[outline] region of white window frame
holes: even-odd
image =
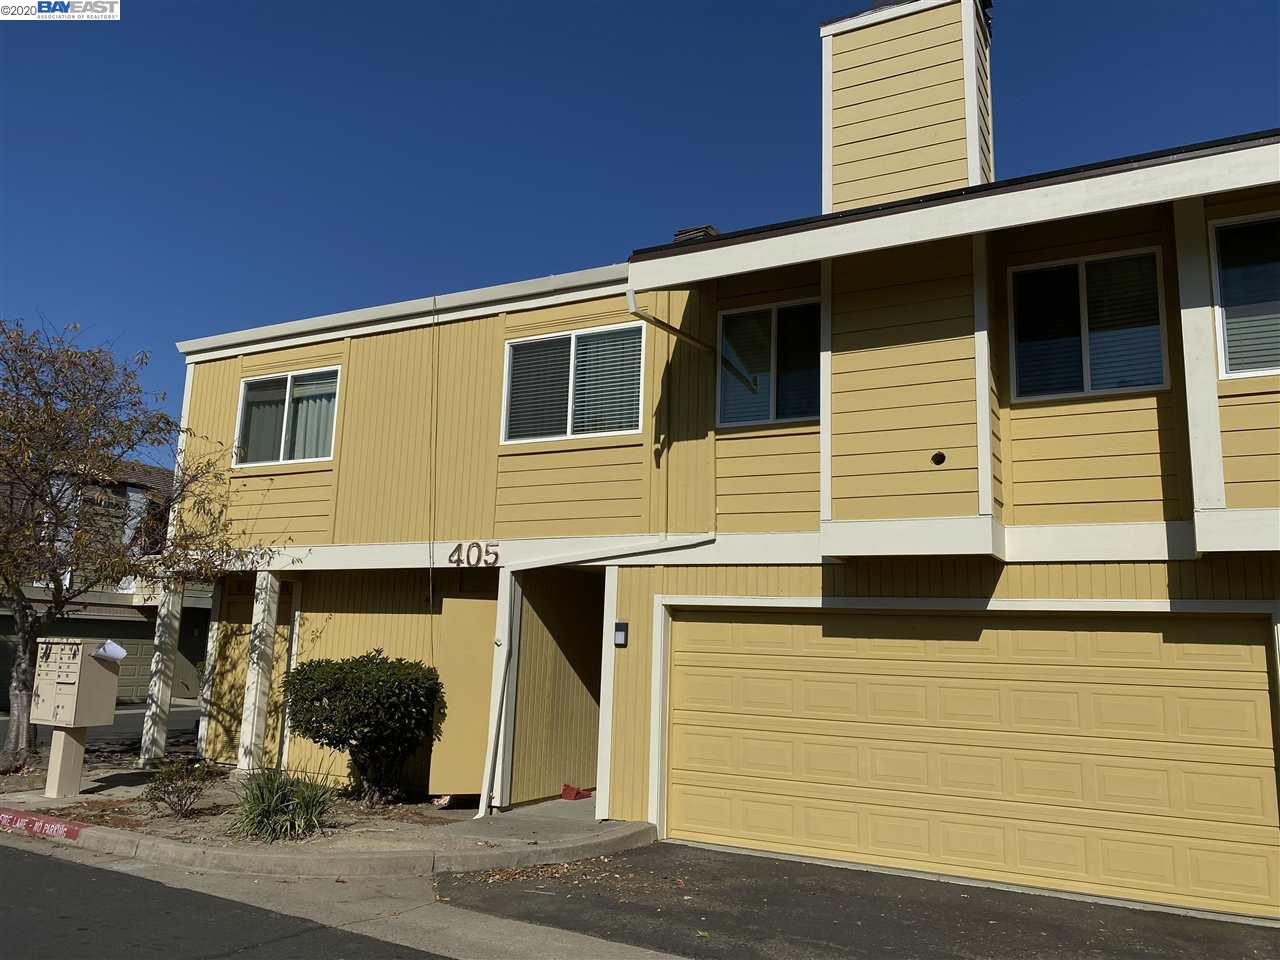
[[[328,462],[334,458],[341,386],[341,365],[328,366],[265,374],[241,379],[236,415],[236,422],[232,462],[232,469],[241,469],[285,465]],[[294,377],[327,372],[336,372],[333,422],[330,441],[330,453],[327,457],[284,459],[284,446],[291,404]],[[286,377],[285,404],[277,459],[244,463],[239,462],[239,452],[241,448],[241,432],[243,428],[243,410],[247,389],[249,384]]]
[[[501,446],[551,442],[569,439],[638,435],[645,430],[644,416],[646,377],[647,337],[646,324],[642,321],[597,326],[510,339],[504,342],[503,391],[500,428]],[[626,430],[573,432],[574,389],[577,339],[581,336],[604,331],[615,331],[639,327],[641,332],[640,347],[640,378],[636,428]],[[511,357],[513,345],[566,337],[570,339],[568,396],[567,401],[566,433],[528,438],[508,439],[507,435],[510,394]]]
[[[741,427],[817,422],[820,418],[820,413],[809,416],[780,418],[776,416],[777,402],[777,329],[779,309],[810,304],[821,306],[821,296],[719,310],[717,314],[716,391],[716,428],[731,429]],[[725,317],[741,314],[762,312],[766,310],[770,311],[770,416],[764,419],[724,422],[721,413],[721,383],[723,376],[723,326]],[[821,344],[819,354],[819,388],[821,391]],[[818,322],[821,328],[821,308]]]
[[[1265,212],[1232,217],[1220,218],[1208,221],[1210,261],[1216,339],[1218,358],[1218,374],[1220,380],[1244,379],[1280,374],[1280,366],[1239,372],[1229,372],[1227,366],[1227,356],[1225,332],[1225,310],[1220,285],[1218,239],[1217,227],[1280,218],[1280,209]]]
[[[1008,309],[1009,368],[1012,402],[1026,404],[1085,398],[1128,395],[1169,390],[1171,383],[1164,280],[1163,248],[1158,245],[1017,265],[1007,269],[1006,298]],[[1163,375],[1160,383],[1127,387],[1091,389],[1088,332],[1088,307],[1085,263],[1123,258],[1154,253],[1156,264],[1157,301]],[[1083,379],[1084,388],[1078,391],[1021,396],[1017,380],[1016,307],[1014,297],[1014,276],[1019,273],[1076,264],[1077,274]]]

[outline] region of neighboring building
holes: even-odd
[[[448,692],[448,719],[429,774],[432,793],[479,793],[499,807],[553,795],[566,783],[596,787],[599,816],[654,821],[660,836],[1230,913],[1280,917],[1275,651],[1280,594],[1280,130],[1007,181],[995,180],[985,6],[975,0],[914,0],[823,26],[824,212],[811,218],[726,234],[699,229],[612,266],[187,341],[186,425],[235,449],[233,517],[246,542],[282,546],[271,567],[219,585],[204,750],[221,761],[343,772],[343,760],[283,731],[277,684],[292,661],[381,649],[437,664]]]
[[[158,595],[129,579],[118,584],[115,589],[103,589],[84,594],[74,605],[74,613],[52,624],[47,635],[114,640],[126,648],[127,658],[121,663],[118,696],[120,703],[138,703],[147,699]],[[205,655],[210,590],[189,587],[184,598],[184,612],[174,668],[173,696],[195,698],[199,694],[200,668]],[[119,514],[122,538],[130,536],[129,517],[139,515],[152,492],[167,496],[172,484],[172,471],[140,463],[127,462],[117,483],[105,491],[120,508],[107,513]],[[8,686],[15,653],[15,630],[13,618],[8,612],[0,612],[0,707],[8,710]],[[48,596],[43,588],[33,587],[32,597]]]

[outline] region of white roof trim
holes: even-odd
[[[1020,189],[963,196],[946,203],[910,207],[870,218],[846,219],[793,232],[770,235],[630,263],[630,284],[633,291],[662,289],[733,274],[821,260],[827,258],[1092,214],[1280,182],[1280,144],[1269,143],[1230,151],[1070,179]]]
[[[628,270],[627,264],[619,263],[577,271],[302,319],[178,342],[176,348],[193,362],[251,351],[250,345],[258,345],[256,349],[278,349],[287,340],[291,344],[329,340],[386,329],[420,325],[566,302],[624,292]]]
[[[832,36],[917,13],[933,8],[956,2],[956,0],[913,0],[915,1],[898,5],[871,9],[820,27],[820,37]]]

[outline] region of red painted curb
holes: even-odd
[[[85,825],[71,821],[4,807],[0,807],[0,830],[8,832],[24,832],[33,836],[56,839],[75,840],[79,837],[81,830]]]

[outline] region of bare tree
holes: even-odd
[[[21,768],[34,754],[34,737],[30,719],[37,641],[61,617],[83,608],[87,595],[135,577],[174,590],[187,580],[211,581],[229,570],[260,567],[266,550],[240,546],[228,521],[229,486],[225,450],[208,442],[186,443],[180,424],[162,408],[163,395],[145,392],[138,376],[149,358],[144,354],[121,359],[106,347],[81,347],[74,326],[60,331],[0,319],[0,608],[7,607],[14,618],[17,648],[10,684],[10,721],[0,757],[0,774]],[[171,463],[180,450],[183,461],[169,489],[150,491],[143,505],[120,496],[120,484],[137,462]]]

